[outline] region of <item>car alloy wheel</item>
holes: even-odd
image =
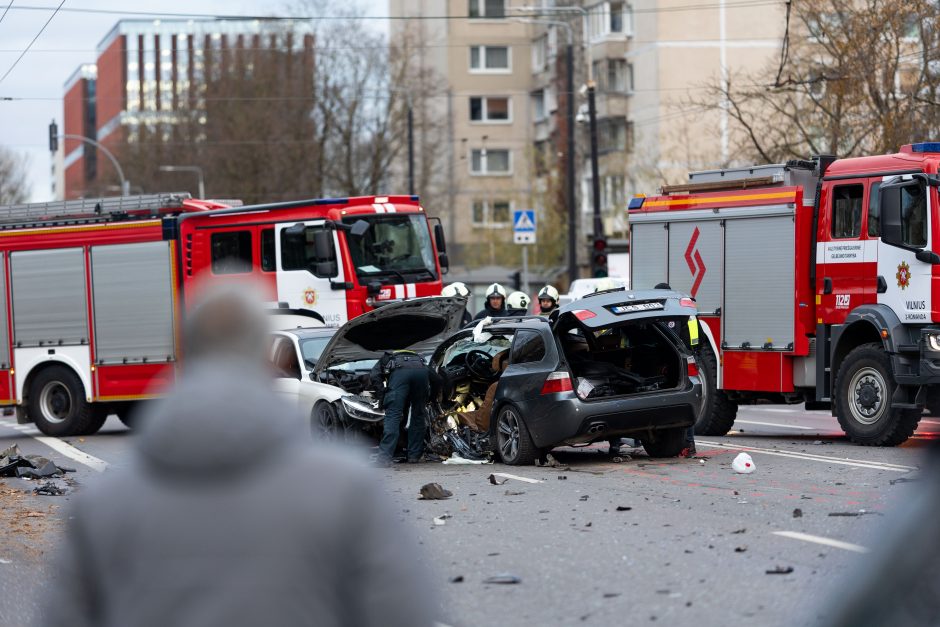
[[[498,437],[498,445],[502,459],[508,463],[513,463],[508,460],[515,460],[518,456],[520,441],[520,423],[515,411],[511,407],[501,411],[497,425]]]

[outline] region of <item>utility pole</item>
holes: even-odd
[[[575,166],[576,155],[575,148],[575,116],[574,93],[574,60],[573,45],[570,28],[566,54],[566,84],[567,102],[566,113],[567,135],[566,166],[568,237],[568,273],[570,283],[578,279],[577,251],[577,220]]]
[[[414,175],[414,144],[413,121],[413,113],[412,100],[410,94],[408,94],[407,125],[408,153],[408,187],[410,196],[415,194]]]
[[[600,195],[600,186],[598,164],[597,123],[595,95],[595,85],[592,79],[587,86],[590,141],[590,153],[592,177],[593,217],[594,241],[603,238],[603,223],[601,218]]]

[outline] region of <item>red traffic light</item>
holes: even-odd
[[[607,244],[606,240],[600,238],[593,241],[593,247],[595,251],[600,252],[606,251]]]

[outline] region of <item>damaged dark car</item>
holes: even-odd
[[[551,317],[497,318],[457,333],[445,341],[434,354],[431,362],[446,382],[432,419],[432,441],[436,427],[461,455],[468,449],[481,455],[488,447],[502,462],[512,465],[530,464],[554,447],[584,445],[617,437],[637,438],[650,456],[674,457],[685,447],[685,432],[699,414],[702,401],[702,387],[692,349],[697,339],[690,330],[697,325],[695,302],[674,291],[662,290],[632,292],[620,289],[594,294],[565,306]]]

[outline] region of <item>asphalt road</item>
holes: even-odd
[[[859,447],[847,442],[828,412],[770,405],[742,407],[734,431],[727,436],[698,438],[699,459],[651,460],[639,449],[617,464],[599,447],[557,450],[555,456],[566,468],[485,466],[411,465],[376,471],[376,479],[386,481],[401,518],[420,539],[435,582],[441,622],[448,625],[587,625],[676,623],[731,626],[814,624],[849,574],[864,567],[885,528],[918,490],[917,471],[924,461],[928,443],[940,434],[940,420],[924,418],[916,436],[901,447],[886,449]],[[132,459],[132,435],[113,416],[97,436],[68,439],[69,447],[36,438],[31,426],[14,427],[11,418],[0,419],[0,450],[16,442],[24,453],[38,453],[77,471],[69,475],[70,495],[47,498],[26,493],[36,484],[18,479],[0,479],[0,522],[8,528],[0,542],[0,625],[19,625],[34,617],[39,603],[54,601],[55,577],[52,557],[68,501],[99,473],[99,460],[108,463],[107,472],[117,472]],[[447,501],[417,501],[419,486],[434,480],[455,494]],[[757,471],[746,475],[734,473],[730,462],[742,448],[752,456]],[[485,578],[507,573],[520,578],[517,584],[486,584]],[[509,481],[493,486],[487,478],[492,472]],[[766,574],[779,566],[790,574]],[[433,518],[448,515],[440,526]]]

